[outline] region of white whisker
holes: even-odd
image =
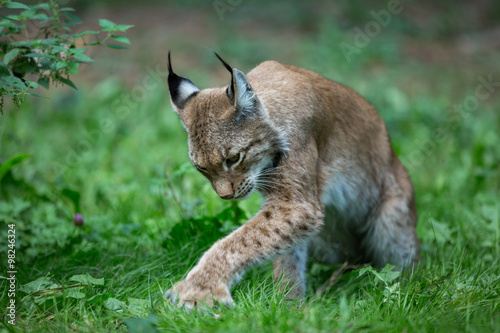
[[[261,173],[272,172],[273,172],[284,167],[285,166],[280,166],[278,167],[272,168],[268,168],[261,170]]]
[[[263,172],[258,175],[260,176],[276,176],[283,175],[283,173],[279,172]]]
[[[257,181],[256,183],[256,187],[262,188],[269,191],[270,190],[275,190],[283,194],[284,194],[282,190],[277,187],[275,187],[279,184],[273,183],[264,183]],[[276,186],[274,186],[275,184]]]

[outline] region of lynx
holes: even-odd
[[[271,61],[263,62],[245,75],[215,54],[232,76],[226,87],[200,90],[191,80],[174,73],[168,53],[168,84],[171,102],[188,134],[189,156],[195,168],[208,179],[217,194],[225,200],[243,200],[256,190],[263,196],[263,204],[259,212],[246,223],[211,247],[182,281],[175,284],[166,294],[170,301],[190,309],[202,303],[211,307],[216,302],[233,304],[230,290],[248,268],[268,260],[273,260],[274,279],[289,298],[303,299],[306,290],[305,275],[308,255],[327,264],[341,263],[345,260],[371,263],[380,267],[390,262],[401,269],[412,266],[419,258],[419,243],[415,228],[417,219],[413,187],[406,171],[395,154],[384,122],[371,104],[350,88],[308,70]]]

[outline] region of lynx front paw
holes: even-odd
[[[220,285],[213,289],[205,288],[194,282],[189,280],[182,280],[174,285],[171,289],[166,292],[165,295],[172,303],[176,304],[180,307],[184,307],[189,310],[198,307],[208,306],[213,307],[215,301],[230,306],[233,304],[233,300],[230,294],[228,287],[224,285]]]

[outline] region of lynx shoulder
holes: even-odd
[[[174,285],[167,293],[169,299],[191,308],[202,301],[210,306],[216,301],[232,304],[230,289],[248,267],[273,259],[275,279],[290,297],[301,298],[305,292],[305,270],[308,257],[328,263],[349,262],[370,262],[378,267],[390,262],[400,268],[409,267],[419,258],[419,243],[415,228],[417,219],[413,187],[406,171],[394,153],[385,124],[372,105],[350,88],[308,70],[271,61],[264,62],[246,74],[230,66],[217,55],[230,74],[230,84],[225,87],[200,90],[191,80],[173,73],[169,56],[169,75],[168,80],[171,102],[188,134],[189,155],[194,165],[211,183],[215,191],[222,199],[237,200],[246,198],[254,191],[258,191],[265,197],[261,210],[244,225],[216,243],[204,254],[185,279]]]

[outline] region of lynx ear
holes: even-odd
[[[227,95],[233,103],[236,112],[239,116],[252,117],[258,112],[258,98],[250,85],[244,73],[235,68],[233,68],[216,53],[214,52],[217,58],[222,62],[225,67],[231,74],[231,81],[226,91]]]
[[[188,100],[196,95],[200,90],[192,81],[184,77],[178,75],[174,73],[172,69],[171,62],[170,51],[168,54],[168,69],[169,73],[168,78],[168,85],[172,104],[177,112],[182,109]]]

